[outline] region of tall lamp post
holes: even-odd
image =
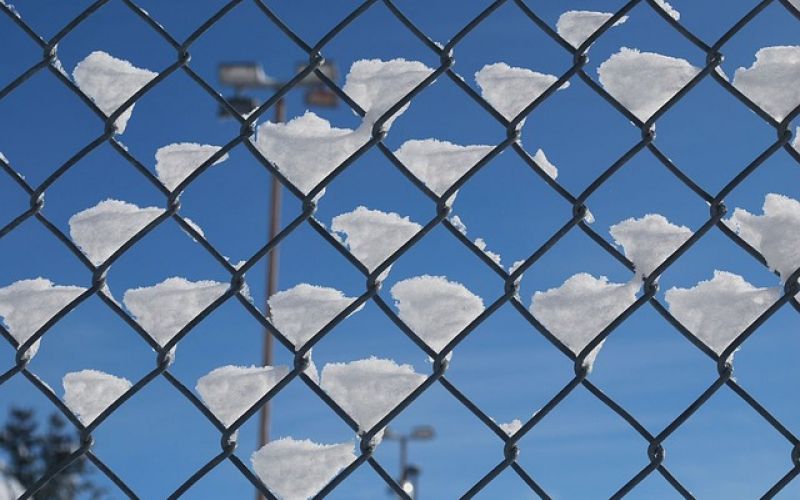
[[[427,425],[415,426],[409,434],[404,434],[396,433],[387,427],[384,434],[384,439],[398,442],[400,450],[400,474],[399,479],[400,485],[404,492],[410,496],[414,500],[418,499],[418,480],[421,470],[419,467],[408,463],[408,442],[413,441],[431,440],[436,436],[433,427]]]
[[[246,116],[260,106],[257,97],[243,95],[244,90],[265,89],[274,91],[284,86],[286,82],[277,80],[267,75],[259,62],[225,62],[218,65],[218,76],[221,83],[234,89],[234,95],[225,100],[240,114]],[[324,85],[316,74],[312,72],[303,78],[292,90],[300,88],[305,90],[305,101],[307,105],[322,107],[336,107],[338,103],[338,96]],[[268,238],[268,242],[275,238],[280,229],[281,184],[273,174],[271,181]],[[269,314],[268,299],[277,292],[278,280],[278,248],[276,245],[268,254],[266,286],[265,311]],[[259,449],[269,441],[270,421],[269,401],[260,411],[259,432]],[[273,340],[271,331],[264,329],[263,366],[270,366],[273,361]],[[286,119],[285,95],[276,101],[274,119],[275,123],[283,123]],[[318,69],[330,79],[335,81],[338,76],[338,71],[334,63],[325,61]],[[220,106],[218,114],[222,118],[232,118],[225,107]],[[305,69],[305,64],[301,63],[297,65],[297,73]],[[262,496],[257,492],[256,500]]]

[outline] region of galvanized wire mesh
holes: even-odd
[[[431,376],[366,433],[361,433],[360,457],[337,475],[317,496],[326,496],[356,469],[368,464],[400,498],[409,497],[373,455],[372,438],[433,384],[439,384],[494,433],[503,445],[500,461],[463,494],[472,497],[509,467],[542,499],[550,496],[517,461],[519,440],[580,385],[585,388],[640,434],[648,459],[639,472],[617,490],[613,498],[625,496],[649,475],[657,472],[683,497],[692,498],[690,491],[664,466],[664,441],[725,385],[792,445],[786,473],[763,496],[773,497],[800,473],[800,440],[732,378],[730,355],[770,317],[787,304],[800,313],[798,269],[786,280],[783,295],[718,356],[675,319],[656,297],[659,275],[715,227],[765,266],[765,258],[721,222],[726,212],[725,198],[780,149],[784,149],[800,164],[800,154],[791,146],[789,125],[800,113],[798,107],[779,123],[715,71],[722,61],[725,44],[771,3],[779,3],[800,20],[800,13],[786,0],[763,0],[754,7],[710,46],[660,9],[655,0],[630,0],[577,49],[564,40],[522,0],[495,0],[443,46],[435,43],[390,0],[367,0],[311,45],[286,25],[262,0],[251,0],[269,22],[308,55],[308,65],[247,117],[240,116],[190,65],[192,44],[243,0],[231,0],[183,41],[177,40],[132,0],[121,1],[176,51],[176,60],[108,117],[62,71],[56,55],[56,45],[109,0],[97,0],[48,40],[38,34],[6,4],[0,3],[0,10],[41,49],[44,56],[0,91],[1,100],[40,71],[49,71],[105,123],[105,131],[77,152],[38,186],[30,185],[10,164],[0,159],[0,168],[30,197],[30,207],[0,230],[1,239],[28,219],[35,218],[93,273],[92,286],[68,305],[21,345],[1,326],[0,333],[17,350],[16,365],[0,376],[0,385],[16,375],[26,378],[59,409],[81,433],[81,445],[62,464],[46,473],[21,498],[29,498],[81,456],[86,457],[129,498],[138,497],[123,479],[93,453],[93,433],[104,420],[141,389],[159,376],[176,388],[221,434],[221,452],[182,483],[170,497],[178,498],[223,461],[230,461],[264,496],[275,497],[236,454],[236,431],[294,379],[300,379],[351,428],[358,433],[358,424],[305,373],[310,349],[349,314],[370,300],[433,360]],[[651,151],[665,169],[711,207],[709,217],[695,233],[644,280],[643,294],[576,355],[530,314],[517,295],[519,278],[572,229],[582,231],[613,257],[633,272],[633,264],[586,223],[586,199],[643,149]],[[252,143],[255,121],[311,72],[362,117],[366,113],[319,69],[327,45],[367,10],[381,4],[441,61],[435,71],[378,119],[367,142],[306,195],[296,188]],[[653,308],[717,365],[718,378],[665,428],[653,433],[587,378],[586,357],[635,311],[646,305]],[[89,425],[83,425],[47,385],[29,370],[26,353],[48,330],[79,304],[95,294],[157,352],[156,367]],[[517,431],[510,436],[446,377],[448,354],[497,309],[509,302],[529,324],[574,362],[575,376]],[[186,386],[170,373],[170,351],[203,319],[228,300],[237,301],[295,356],[291,372],[227,429]],[[230,275],[230,288],[163,346],[157,344],[145,330],[111,298],[104,286],[106,273],[119,257],[168,218],[180,224]],[[504,292],[442,350],[436,353],[410,329],[379,295],[379,276],[437,225],[441,225],[505,281]],[[446,200],[503,150],[511,150],[573,207],[560,229],[511,273],[504,270],[456,228],[448,218],[450,210]],[[298,350],[243,294],[244,275],[300,225],[308,224],[367,278],[365,292]],[[167,209],[103,263],[95,266],[44,213],[44,193],[67,171],[105,142],[163,193]],[[418,233],[371,272],[315,219],[315,197],[365,152],[375,147],[436,205],[436,213]],[[238,144],[243,144],[269,173],[277,177],[284,187],[302,202],[302,212],[238,268],[234,266],[180,214],[179,196],[201,173]],[[182,71],[239,121],[241,131],[171,192],[115,138],[114,122],[122,113],[173,73]],[[386,121],[437,78],[448,78],[506,129],[506,138],[439,197],[413,175],[383,143]],[[671,28],[707,55],[703,70],[646,121],[638,119],[584,72],[587,48],[639,3],[649,4]],[[549,176],[519,142],[519,130],[525,118],[571,78],[579,78],[641,131],[641,138],[582,192],[574,195]],[[655,144],[654,124],[695,86],[710,78],[775,130],[777,139],[714,195],[704,190],[676,165]],[[574,64],[514,119],[507,120],[470,87],[455,70],[454,55],[463,38],[505,3],[514,4],[522,15],[561,47]]]

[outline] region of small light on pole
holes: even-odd
[[[266,87],[275,82],[273,79],[267,76],[261,64],[256,62],[236,62],[220,63],[218,67],[218,76],[221,83],[227,86],[233,87],[237,89]]]
[[[424,425],[415,426],[409,434],[402,434],[396,433],[387,427],[384,434],[384,439],[389,440],[398,441],[400,448],[400,474],[399,483],[404,492],[413,499],[418,498],[418,478],[421,473],[421,469],[417,466],[408,463],[408,441],[415,441],[432,440],[435,436],[435,432],[432,426]]]

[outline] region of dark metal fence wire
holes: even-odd
[[[800,440],[734,380],[729,357],[757,328],[787,303],[800,313],[798,269],[786,281],[783,295],[718,355],[698,340],[656,298],[659,276],[714,226],[765,266],[765,258],[720,221],[726,212],[725,197],[782,147],[800,164],[800,154],[791,147],[790,122],[800,114],[800,106],[779,123],[714,71],[722,63],[724,45],[772,2],[781,4],[800,21],[800,13],[785,0],[762,0],[710,47],[659,8],[655,0],[630,0],[576,50],[562,38],[522,0],[496,0],[466,25],[444,46],[437,45],[390,0],[366,0],[312,46],[283,23],[262,0],[251,0],[268,21],[308,55],[309,64],[246,119],[239,115],[228,102],[189,66],[192,44],[243,0],[231,0],[182,42],[178,41],[132,0],[120,0],[176,50],[176,60],[108,117],[61,71],[56,55],[57,43],[110,0],[98,0],[64,26],[52,39],[46,41],[2,2],[0,9],[43,50],[43,58],[0,91],[1,100],[39,71],[50,71],[105,123],[105,131],[64,163],[39,186],[31,186],[10,164],[0,159],[0,166],[30,198],[30,208],[0,230],[1,239],[29,218],[36,218],[92,272],[92,286],[57,314],[21,345],[0,325],[0,333],[17,351],[15,366],[0,376],[0,385],[19,373],[37,387],[79,430],[82,444],[62,463],[45,474],[20,498],[29,498],[81,456],[85,456],[129,498],[138,498],[127,483],[93,453],[93,431],[131,396],[158,377],[163,377],[191,402],[221,432],[221,452],[180,485],[169,498],[179,497],[222,461],[229,460],[266,498],[276,498],[236,454],[235,432],[291,381],[298,377],[357,433],[359,425],[304,373],[310,349],[350,313],[371,299],[403,332],[434,360],[429,378],[366,433],[360,434],[360,455],[316,496],[323,498],[355,470],[367,462],[400,498],[410,498],[373,455],[372,437],[432,385],[438,383],[495,433],[503,445],[498,462],[463,495],[470,499],[507,468],[512,469],[540,498],[551,497],[517,461],[519,441],[576,388],[581,385],[630,425],[642,437],[647,453],[643,468],[612,496],[617,499],[630,492],[649,475],[657,471],[684,498],[694,497],[665,466],[663,442],[724,385],[732,390],[792,445],[785,475],[764,494],[765,499],[774,496],[800,473]],[[587,198],[637,154],[647,148],[665,168],[711,206],[708,220],[679,248],[645,279],[642,295],[576,356],[529,313],[517,295],[520,276],[574,227],[582,231],[633,273],[632,263],[584,222]],[[434,72],[393,106],[375,123],[370,140],[305,195],[290,183],[270,160],[261,155],[252,142],[255,121],[311,72],[361,116],[365,112],[320,70],[326,45],[370,7],[381,3],[423,44],[441,59]],[[584,361],[591,352],[634,312],[647,303],[717,365],[718,378],[664,429],[654,434],[588,379]],[[541,334],[573,361],[575,376],[510,437],[446,377],[447,356],[475,327],[508,302]],[[27,368],[27,352],[55,323],[94,294],[134,329],[157,352],[156,367],[89,425],[83,425],[47,385]],[[228,299],[237,300],[294,355],[294,369],[227,429],[184,384],[169,372],[169,351],[200,322]],[[149,232],[171,217],[196,240],[231,274],[231,287],[162,347],[104,291],[106,273],[112,264]],[[440,223],[505,281],[504,293],[437,354],[400,320],[378,293],[380,274]],[[447,199],[501,151],[512,150],[574,208],[562,227],[510,274],[464,236],[448,219]],[[307,223],[349,260],[366,278],[366,291],[298,350],[243,294],[244,274],[302,223]],[[104,263],[94,266],[66,235],[44,216],[44,192],[86,155],[106,142],[166,196],[166,211],[127,242]],[[436,215],[413,237],[371,273],[314,218],[316,195],[370,148],[377,148],[436,205]],[[180,215],[180,193],[208,167],[240,143],[303,204],[303,211],[240,267],[236,269]],[[171,192],[139,161],[116,140],[114,120],[173,72],[183,71],[240,122],[240,132]],[[451,80],[507,129],[506,138],[440,197],[415,178],[383,142],[385,121],[434,81],[443,76]],[[647,3],[677,32],[706,54],[706,64],[696,76],[644,123],[613,98],[584,71],[587,50],[594,41],[639,3]],[[573,76],[579,78],[641,130],[641,139],[576,196],[548,176],[519,142],[519,128],[525,117]],[[662,153],[655,143],[654,123],[706,77],[712,79],[776,130],[776,141],[754,159],[716,194],[706,192]],[[453,70],[455,50],[461,40],[504,3],[511,3],[573,58],[573,65],[551,86],[510,122],[495,110]]]

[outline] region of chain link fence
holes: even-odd
[[[177,40],[133,0],[121,1],[175,50],[175,60],[108,117],[63,73],[56,55],[57,44],[110,0],[98,0],[73,19],[49,40],[39,35],[9,5],[0,3],[0,11],[42,49],[43,57],[0,91],[2,100],[38,72],[50,72],[105,123],[105,131],[77,152],[38,186],[30,185],[10,162],[0,159],[0,167],[30,199],[30,207],[0,230],[1,239],[29,219],[37,219],[92,273],[92,286],[65,307],[21,345],[4,327],[0,332],[17,351],[16,364],[0,376],[0,385],[15,376],[26,378],[68,418],[81,434],[81,444],[65,461],[38,480],[21,498],[29,498],[80,457],[86,457],[127,497],[138,498],[125,480],[93,453],[94,430],[133,395],[159,377],[175,387],[221,434],[222,451],[176,489],[170,498],[180,497],[219,464],[228,460],[266,498],[276,498],[236,453],[237,430],[294,379],[299,379],[357,433],[357,422],[305,373],[310,350],[344,318],[370,300],[433,360],[432,371],[425,381],[369,431],[360,433],[360,455],[316,495],[323,498],[359,467],[371,467],[401,499],[410,497],[373,455],[373,437],[433,384],[439,384],[503,441],[502,459],[463,495],[472,498],[507,468],[517,474],[538,497],[550,498],[548,492],[517,462],[519,441],[574,390],[581,385],[640,434],[649,461],[614,494],[614,499],[630,493],[650,474],[660,474],[682,497],[693,498],[691,491],[664,465],[664,441],[725,385],[781,435],[793,447],[785,475],[763,494],[772,498],[800,473],[800,440],[734,379],[730,355],[772,315],[785,306],[800,311],[797,299],[799,268],[789,277],[780,298],[718,355],[702,343],[656,298],[658,276],[715,227],[766,267],[766,259],[721,221],[726,212],[725,198],[781,148],[800,163],[800,155],[791,145],[790,123],[800,114],[798,107],[779,122],[749,99],[717,72],[728,41],[770,4],[781,4],[800,21],[800,12],[787,0],[763,0],[709,46],[660,8],[658,0],[630,0],[576,49],[561,37],[524,0],[496,0],[443,45],[434,42],[391,0],[366,0],[315,43],[309,43],[287,26],[262,0],[252,0],[264,17],[308,56],[308,65],[248,116],[241,116],[190,64],[192,45],[237,5],[251,0],[235,0],[227,3],[183,41]],[[709,218],[691,237],[644,279],[643,294],[576,355],[530,313],[517,295],[519,278],[570,231],[582,231],[610,255],[633,272],[633,263],[588,225],[586,199],[627,163],[643,150],[649,150],[673,176],[709,205]],[[311,72],[362,118],[366,112],[320,69],[327,44],[375,4],[381,4],[441,62],[437,69],[375,121],[370,139],[307,194],[297,189],[252,142],[256,121]],[[641,307],[651,307],[716,364],[719,377],[666,427],[653,433],[590,380],[586,357]],[[448,355],[487,318],[505,304],[511,304],[528,323],[574,362],[574,377],[512,435],[506,433],[447,377]],[[28,368],[29,352],[53,325],[90,296],[96,296],[136,331],[158,353],[155,367],[87,426]],[[170,373],[170,351],[205,317],[227,301],[237,301],[295,356],[291,372],[230,426],[224,427],[189,388]],[[115,261],[166,219],[173,219],[230,273],[230,288],[165,344],[160,345],[107,293],[104,276]],[[428,233],[440,224],[506,282],[504,292],[438,353],[402,322],[379,294],[381,274]],[[542,177],[556,193],[573,207],[572,216],[538,249],[510,273],[498,265],[453,225],[447,200],[499,152],[510,150]],[[363,294],[298,350],[243,293],[245,273],[303,224],[308,224],[362,273],[367,282]],[[89,153],[106,143],[164,193],[166,210],[98,266],[94,264],[45,214],[44,196],[47,190]],[[369,149],[378,149],[437,206],[436,215],[413,237],[371,272],[314,218],[317,195]],[[303,210],[241,266],[235,267],[180,213],[179,194],[210,165],[242,143],[271,175],[276,176],[290,194],[302,201]],[[183,72],[240,123],[240,132],[175,189],[170,192],[116,138],[115,120],[172,73]],[[448,78],[506,129],[506,138],[439,197],[421,183],[383,143],[387,120],[438,78]],[[632,114],[584,71],[589,46],[638,4],[649,4],[671,28],[706,55],[706,63],[699,73],[646,121]],[[540,172],[544,172],[518,140],[522,121],[570,79],[580,79],[641,131],[641,139],[577,195]],[[703,80],[713,80],[776,131],[776,140],[717,192],[709,194],[660,151],[654,140],[657,120]],[[573,65],[515,118],[508,120],[459,76],[454,62],[460,41],[504,4],[510,4],[563,49]]]

